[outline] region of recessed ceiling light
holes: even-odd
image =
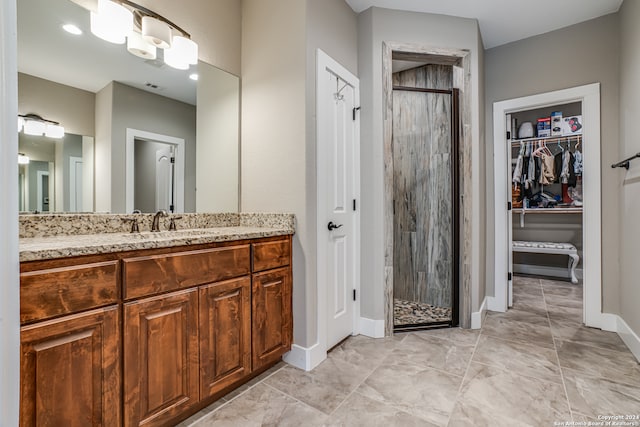
[[[192,73],[194,74],[190,74],[189,77],[192,80],[197,81],[198,79],[198,74],[196,73]]]
[[[73,24],[64,24],[62,28],[69,33],[75,35],[80,35],[83,33],[82,30],[75,25]]]

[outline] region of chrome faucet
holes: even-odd
[[[167,217],[168,215],[166,211],[164,210],[160,210],[154,215],[152,225],[151,232],[159,232],[160,230],[159,221],[160,217]]]

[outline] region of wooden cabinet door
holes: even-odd
[[[21,388],[20,425],[24,427],[62,426],[69,427],[102,426],[107,427],[121,425],[120,398],[120,356],[118,307],[114,306],[21,327]]]
[[[200,349],[201,387],[200,395],[201,399],[211,396],[244,377],[251,372],[251,280],[249,276],[237,279],[221,282],[201,287],[199,291]]]
[[[292,337],[292,327],[291,276],[289,268],[281,268],[253,275],[252,314],[252,354],[253,370],[258,369],[272,362],[276,361],[285,353],[290,350]]]
[[[124,412],[125,426],[155,426],[166,425],[168,421],[179,415],[188,408],[199,401],[198,382],[198,298],[197,289],[191,289],[124,304]]]

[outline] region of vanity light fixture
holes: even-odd
[[[18,153],[18,164],[22,165],[29,164],[30,162],[30,158],[24,154],[22,153]]]
[[[199,77],[197,73],[193,73],[189,75],[189,78],[194,81],[198,81],[198,79]]]
[[[106,41],[117,44],[123,44],[126,40],[127,36],[133,31],[133,13],[121,4],[110,0],[98,0],[97,12],[91,12],[90,21],[91,32],[98,37]]]
[[[50,120],[44,119],[40,116],[35,114],[28,114],[26,115],[19,115],[18,120],[18,131],[23,130],[26,135],[43,136],[59,139],[65,136],[65,128],[57,122]],[[23,124],[21,127],[21,119]]]
[[[128,0],[97,0],[97,10],[90,10],[91,16],[91,30],[93,34],[107,41],[118,44],[123,44],[128,38],[127,47],[129,52],[142,58],[152,60],[156,58],[156,48],[164,49],[164,62],[171,67],[182,70],[186,70],[192,65],[196,65],[198,60],[198,46],[191,38],[190,34],[166,18],[147,8]],[[77,3],[83,5],[84,1],[72,0]]]

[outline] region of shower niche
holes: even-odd
[[[459,91],[454,86],[454,66],[419,62],[393,60],[392,84],[393,238],[393,327],[395,331],[457,326],[459,322],[458,303],[459,261],[459,156],[460,122]]]

